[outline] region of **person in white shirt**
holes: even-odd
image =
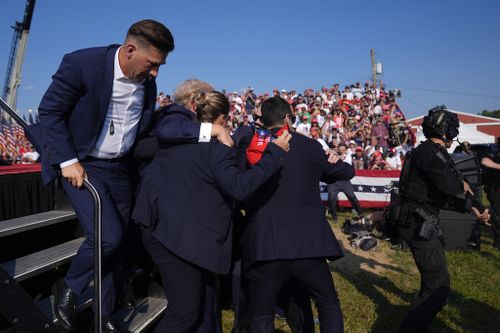
[[[311,138],[319,142],[321,145],[323,149],[323,150],[328,151],[330,148],[324,140],[320,137],[320,133],[319,129],[316,128],[312,128],[310,131]]]
[[[308,120],[308,118],[307,116],[303,116],[302,118],[302,122],[296,126],[296,132],[305,136],[309,137],[310,133],[311,125]]]
[[[348,144],[347,146],[346,155],[350,156],[345,158],[348,159],[350,164],[352,165],[352,158],[354,154],[355,156],[357,146],[356,142],[354,140],[350,140],[347,144]]]
[[[239,112],[237,113],[241,112],[243,104],[243,101],[241,97],[239,96],[237,91],[234,91],[231,96],[230,95],[229,101],[234,104],[235,109]]]
[[[391,170],[401,170],[402,168],[402,163],[399,155],[394,148],[391,148],[388,153],[387,158],[386,156],[386,161],[389,166]]]
[[[356,84],[351,90],[355,98],[361,98],[363,95],[363,88],[362,90],[360,82],[357,82]]]

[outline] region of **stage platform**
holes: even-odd
[[[16,164],[5,166],[0,166],[0,176],[2,175],[6,175],[19,174],[26,173],[41,172],[41,164],[37,163],[35,164]]]
[[[44,186],[41,177],[41,164],[15,164],[7,166],[0,166],[0,221],[48,211],[54,209],[54,184]]]

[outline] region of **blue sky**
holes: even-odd
[[[500,109],[500,1],[496,0],[404,0],[396,1],[378,0],[338,1],[334,0],[284,1],[230,1],[90,0],[80,1],[58,0],[37,0],[24,62],[22,81],[18,96],[18,110],[36,109],[63,55],[76,49],[122,42],[129,26],[140,19],[149,18],[159,20],[171,29],[175,39],[176,48],[160,71],[158,89],[169,93],[183,80],[195,77],[212,83],[217,89],[241,90],[250,85],[259,93],[279,89],[316,89],[336,83],[343,85],[367,80],[371,76],[370,49],[375,48],[377,61],[383,64],[383,80],[389,89],[398,88],[403,92],[399,102],[408,117],[419,116],[435,105],[445,104],[450,108],[464,112],[477,113],[484,109]],[[25,0],[3,0],[0,15],[0,82],[3,86],[13,33],[10,26],[23,18]]]

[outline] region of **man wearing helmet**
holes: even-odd
[[[398,224],[398,230],[400,234],[410,247],[416,264],[421,276],[421,288],[400,328],[400,332],[425,332],[432,321],[445,304],[447,297],[450,292],[450,280],[445,258],[442,241],[442,231],[439,225],[439,210],[451,197],[460,196],[467,192],[472,192],[468,183],[463,180],[454,167],[453,162],[446,149],[450,147],[453,140],[458,134],[459,121],[456,114],[448,111],[444,105],[430,110],[422,125],[424,134],[427,140],[414,149],[406,160],[401,173],[400,184],[400,209],[395,219]]]

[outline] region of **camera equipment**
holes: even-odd
[[[350,238],[351,244],[351,246],[362,249],[363,251],[367,251],[376,246],[377,244],[377,240],[373,237],[371,236],[369,232],[365,231],[354,232],[353,234]]]
[[[400,98],[401,96],[401,91],[398,89],[394,89],[389,91],[389,96],[391,97],[395,97]]]

